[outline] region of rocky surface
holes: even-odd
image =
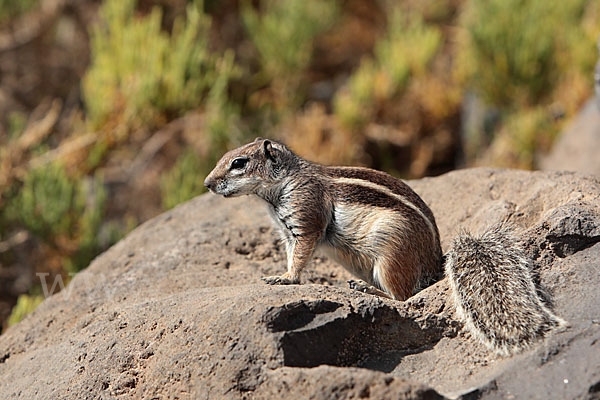
[[[403,302],[382,299],[344,288],[348,273],[323,257],[317,257],[307,269],[304,285],[272,286],[261,284],[260,277],[283,272],[286,261],[273,233],[264,205],[252,198],[223,199],[208,193],[146,223],[98,258],[63,291],[48,298],[34,313],[0,337],[0,398],[42,399],[153,398],[167,399],[186,398],[312,398],[433,399],[447,397],[478,398],[597,399],[600,392],[600,180],[571,173],[533,172],[475,169],[409,183],[433,208],[445,244],[463,228],[476,232],[507,217],[523,230],[530,254],[536,261],[539,283],[553,303],[555,312],[570,323],[570,327],[516,356],[499,359],[469,337],[456,318],[444,279]]]
[[[600,144],[600,101],[592,99],[590,99],[577,116],[573,119],[560,135],[554,144],[550,153],[541,159],[540,165],[540,169],[545,170],[565,170],[578,172],[600,176],[600,158],[599,154]]]

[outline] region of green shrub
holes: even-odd
[[[548,149],[565,120],[551,117],[557,110],[568,118],[576,112],[580,105],[592,92],[591,80],[597,55],[595,45],[600,29],[599,11],[600,5],[597,1],[576,0],[567,2],[547,2],[540,0],[473,0],[467,3],[462,20],[466,35],[459,42],[456,69],[465,80],[464,84],[473,88],[484,102],[495,108],[500,121],[494,132],[490,148],[483,157],[488,164],[511,167],[532,168],[536,167],[536,153]],[[477,147],[472,138],[467,140],[464,148]]]
[[[468,32],[468,40],[461,58],[470,74],[472,83],[489,103],[500,106],[505,106],[536,103],[552,91],[564,71],[561,71],[561,59],[566,61],[566,67],[573,62],[569,49],[569,39],[578,35],[580,20],[586,1],[578,0],[563,2],[549,2],[542,0],[471,0],[466,6],[464,25]]]
[[[494,164],[505,167],[531,169],[535,167],[536,155],[542,150],[546,150],[558,131],[547,110],[541,107],[536,107],[532,108],[526,108],[510,114],[506,119],[502,128],[497,133],[491,150],[494,157]]]
[[[240,72],[233,59],[233,52],[227,51],[217,62],[215,67],[217,72],[216,78],[211,87],[205,102],[205,123],[203,132],[206,137],[206,143],[210,155],[202,159],[198,155],[193,149],[186,149],[178,158],[173,167],[162,175],[160,184],[162,202],[164,209],[169,209],[202,193],[206,190],[203,184],[204,179],[214,165],[220,155],[228,149],[232,143],[239,144],[243,139],[243,134],[240,128],[240,106],[229,99],[228,90],[228,81],[239,76]]]
[[[19,112],[12,112],[7,115],[8,135],[9,139],[13,140],[19,136],[24,130],[27,122],[26,114]]]
[[[36,236],[50,240],[54,236],[68,233],[73,223],[74,214],[80,213],[80,205],[76,202],[77,194],[77,184],[66,175],[63,167],[58,164],[51,165],[32,170],[26,175],[23,185],[17,196],[11,204],[10,215]]]
[[[109,150],[109,144],[105,138],[99,137],[91,147],[88,151],[85,167],[90,170],[93,170],[99,166],[102,162],[104,158],[107,154]]]
[[[198,156],[192,149],[188,149],[178,158],[174,166],[161,177],[161,191],[163,206],[165,209],[169,209],[202,193],[206,190],[203,184],[206,175],[205,171],[209,168],[203,164]]]
[[[441,44],[441,35],[438,29],[425,23],[419,15],[404,12],[400,7],[396,7],[393,11],[389,20],[386,33],[375,45],[375,59],[367,58],[362,60],[359,67],[350,78],[346,86],[335,95],[334,102],[334,111],[346,128],[357,130],[372,117],[373,110],[377,102],[388,101],[397,96],[404,90],[411,76],[419,76],[425,74],[428,66]]]
[[[262,79],[271,82],[273,90],[277,92],[281,100],[290,99],[298,100],[297,91],[302,81],[302,73],[310,63],[315,37],[330,27],[338,17],[338,6],[337,1],[305,0],[264,0],[260,2],[261,12],[257,13],[248,0],[242,3],[241,16],[251,40],[258,52],[263,75]],[[291,100],[292,106],[295,100]]]
[[[501,132],[507,135],[514,158],[513,165],[522,168],[532,168],[534,160],[535,152],[538,147],[538,142],[541,138],[548,131],[549,119],[541,108],[540,109],[524,110],[510,115],[507,119]]]
[[[120,129],[126,131],[142,127],[156,126],[164,117],[162,113],[167,111],[179,113],[199,105],[217,76],[215,65],[217,58],[208,51],[209,17],[202,13],[202,2],[196,0],[187,6],[186,20],[176,18],[171,35],[161,29],[162,11],[157,7],[153,8],[149,15],[142,17],[134,16],[136,0],[106,0],[101,9],[102,22],[93,28],[91,35],[91,64],[83,80],[83,95],[87,110],[87,115],[94,129],[98,129],[114,117]]]
[[[380,67],[389,77],[392,93],[404,87],[410,74],[415,75],[421,75],[426,72],[427,67],[439,48],[442,42],[441,34],[436,27],[426,24],[420,15],[402,11],[398,6],[392,13],[387,29],[386,35],[375,44],[375,56]]]
[[[16,305],[12,308],[11,313],[7,321],[7,324],[9,327],[21,321],[27,315],[33,312],[44,300],[43,296],[39,295],[35,295],[31,296],[27,294],[23,294],[18,297]]]
[[[369,120],[374,106],[375,94],[375,89],[378,71],[377,66],[371,58],[364,58],[356,71],[352,74],[344,88],[337,92],[334,98],[334,109],[337,116],[345,127],[350,129],[362,127]]]
[[[94,178],[88,178],[79,182],[77,197],[75,203],[76,222],[74,227],[74,239],[77,243],[77,250],[65,260],[65,270],[71,273],[75,273],[80,271],[87,267],[93,258],[106,248],[114,243],[119,239],[120,235],[114,232],[115,228],[111,226],[111,233],[105,241],[99,234],[105,217],[105,207],[107,196],[102,179],[99,175]]]
[[[600,1],[586,1],[581,15],[575,15],[572,19],[573,26],[564,32],[563,44],[556,55],[559,63],[560,70],[565,71],[570,69],[575,70],[582,74],[586,78],[591,77],[598,59],[598,50],[597,45],[600,32]],[[574,6],[579,2],[575,2]]]
[[[205,102],[206,132],[209,136],[209,143],[212,154],[219,154],[225,151],[231,142],[235,143],[241,141],[242,137],[242,133],[240,129],[240,106],[229,99],[228,90],[228,85],[229,81],[239,77],[241,73],[239,69],[234,62],[234,55],[232,51],[226,51],[221,59],[219,59],[216,65],[217,76],[212,85]]]
[[[47,166],[32,170],[26,175],[23,185],[6,209],[5,216],[13,224],[21,225],[37,237],[64,255],[64,272],[77,272],[86,267],[95,256],[115,241],[113,233],[108,240],[102,240],[99,234],[105,217],[105,205],[107,197],[101,177],[82,179],[74,179],[69,177],[62,166],[58,164],[51,164]]]

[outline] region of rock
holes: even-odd
[[[423,385],[397,378],[384,373],[355,368],[345,368],[326,366],[320,366],[312,369],[283,367],[267,373],[268,378],[266,384],[260,386],[255,393],[255,397],[264,399],[283,398],[297,399],[306,398],[318,400],[326,400],[334,398],[353,399],[396,399],[401,400],[424,399],[428,400],[445,399],[434,390]]]
[[[409,182],[433,209],[445,244],[463,227],[477,232],[506,217],[523,230],[528,250],[536,260],[540,286],[546,291],[556,313],[570,323],[570,328],[513,357],[498,358],[470,338],[456,318],[445,279],[429,287],[402,303],[346,289],[347,271],[319,256],[307,268],[304,285],[270,286],[260,283],[260,277],[284,272],[285,261],[267,216],[264,204],[250,197],[223,199],[207,193],[145,223],[101,256],[73,279],[67,289],[50,297],[32,314],[0,337],[0,398],[81,399],[126,397],[141,398],[370,398],[431,399],[462,396],[466,398],[596,398],[600,393],[600,304],[598,261],[600,257],[600,180],[567,172],[534,172],[475,169]]]
[[[599,108],[600,108],[600,55],[596,64],[594,76],[595,86],[596,101]],[[597,44],[598,44],[598,50],[600,54],[600,36],[599,36]]]
[[[566,128],[560,135],[549,154],[541,159],[540,165],[540,169],[545,170],[565,170],[578,172],[600,176],[600,157],[597,150],[600,149],[600,108],[598,103],[591,99],[587,103],[582,110]]]

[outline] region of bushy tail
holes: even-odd
[[[566,322],[555,315],[542,303],[534,284],[530,261],[511,227],[501,223],[491,228],[478,238],[466,233],[455,239],[446,257],[445,272],[449,279],[453,299],[459,314],[472,334],[497,353],[504,355],[513,354],[529,346],[536,340],[545,336],[556,329],[566,326]]]

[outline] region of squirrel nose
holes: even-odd
[[[214,191],[215,185],[215,181],[213,180],[209,177],[208,177],[204,180],[204,184],[209,190]]]

